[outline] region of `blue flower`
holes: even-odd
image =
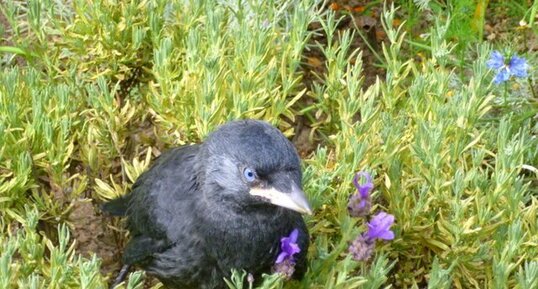
[[[509,66],[511,70],[511,74],[517,77],[522,78],[527,77],[527,73],[528,65],[525,59],[521,57],[515,56],[513,56],[510,61]]]
[[[490,59],[485,63],[489,68],[494,69],[497,73],[493,81],[498,84],[505,82],[509,80],[511,76],[519,77],[520,78],[527,77],[528,64],[524,58],[513,55],[510,60],[507,64],[504,57],[499,51],[496,50],[492,52]]]
[[[356,217],[361,217],[366,216],[369,212],[371,207],[370,194],[374,186],[372,182],[371,176],[366,172],[359,172],[354,176],[353,182],[358,192],[350,197],[348,205],[348,210],[351,216]],[[364,184],[359,184],[359,178],[362,177],[366,180]]]

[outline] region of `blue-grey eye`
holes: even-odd
[[[249,168],[245,168],[243,172],[245,179],[248,182],[253,182],[256,178],[256,174],[253,170]]]

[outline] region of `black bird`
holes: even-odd
[[[279,130],[265,122],[253,120],[241,120],[225,124],[209,135],[203,143],[179,147],[162,154],[155,162],[153,166],[139,177],[129,194],[105,204],[102,208],[113,215],[127,217],[127,226],[131,237],[123,251],[124,275],[130,265],[138,265],[157,278],[168,288],[199,289],[226,288],[223,278],[231,276],[231,269],[243,269],[252,274],[258,281],[262,273],[269,273],[280,251],[280,239],[295,229],[299,230],[298,244],[301,250],[295,257],[296,264],[294,278],[300,278],[306,270],[306,254],[309,243],[308,231],[300,213],[311,214],[311,209],[302,190],[300,160],[294,147]]]

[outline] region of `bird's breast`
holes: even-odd
[[[278,253],[280,238],[288,233],[291,229],[286,219],[278,218],[274,215],[270,217],[251,215],[249,216],[237,216],[225,218],[216,223],[213,223],[213,229],[209,231],[207,240],[210,253],[218,262],[223,271],[228,272],[232,269],[244,269],[252,273],[256,273],[260,271],[266,271],[273,263]]]

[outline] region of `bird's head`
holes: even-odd
[[[302,189],[301,181],[302,177],[299,158],[293,145],[280,131],[266,122],[251,120],[242,120],[228,123],[220,127],[210,135],[202,145],[198,161],[200,163],[199,182],[207,199],[245,209],[256,206],[270,205],[283,207],[301,213],[311,214],[311,208]]]

